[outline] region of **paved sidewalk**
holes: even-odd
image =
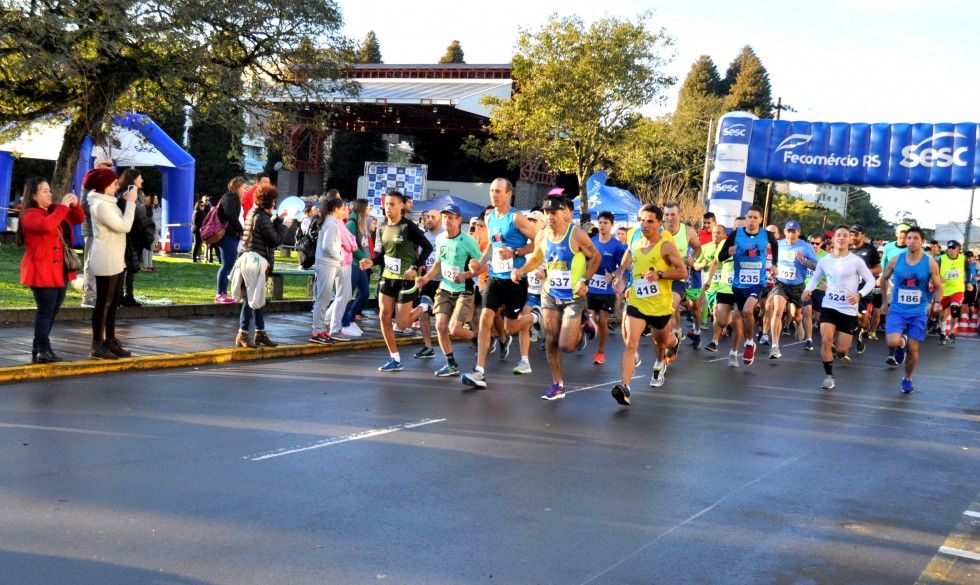
[[[365,335],[355,340],[324,345],[309,343],[311,317],[309,311],[266,314],[266,332],[280,347],[258,349],[234,348],[234,340],[238,330],[238,316],[191,317],[164,319],[120,319],[117,323],[117,335],[124,347],[133,352],[133,358],[103,361],[90,359],[91,333],[90,323],[78,321],[56,323],[51,336],[53,350],[67,362],[57,364],[30,365],[33,327],[24,325],[0,327],[0,382],[5,382],[104,372],[163,368],[308,355],[353,349],[379,348],[384,345],[376,315],[367,315],[359,324]],[[416,343],[420,338],[413,334],[399,334],[399,344]]]

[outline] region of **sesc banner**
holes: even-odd
[[[751,177],[798,182],[840,184],[881,187],[952,188],[969,188],[980,185],[980,136],[977,123],[901,124],[838,123],[764,120],[752,120],[748,144],[746,174]]]

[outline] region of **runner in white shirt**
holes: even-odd
[[[850,231],[847,226],[838,226],[834,231],[832,252],[818,261],[813,275],[803,294],[803,301],[808,300],[819,282],[826,276],[827,286],[820,314],[820,330],[822,341],[821,357],[825,373],[825,378],[821,387],[827,391],[836,387],[832,369],[834,353],[841,359],[846,359],[853,335],[858,329],[857,314],[860,299],[870,293],[875,284],[875,278],[862,259],[849,251]],[[836,349],[834,342],[839,333]],[[858,288],[863,281],[863,287]]]

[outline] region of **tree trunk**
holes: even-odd
[[[579,183],[579,191],[581,200],[580,207],[580,221],[583,223],[587,221],[589,217],[589,211],[588,194],[586,188],[587,175],[580,170],[577,174],[577,178]]]
[[[55,167],[51,186],[54,199],[57,202],[72,189],[72,181],[82,142],[86,134],[84,121],[77,117],[72,117],[71,121],[65,131],[64,139]]]

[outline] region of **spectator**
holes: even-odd
[[[203,243],[200,234],[201,228],[209,210],[208,197],[204,196],[196,203],[193,218],[193,226],[192,230],[194,241],[192,253],[192,262],[196,263],[200,263],[200,256]],[[210,262],[210,246],[208,252],[208,262]]]
[[[322,222],[316,248],[316,278],[319,285],[313,311],[313,320],[310,341],[314,343],[329,343],[335,340],[345,341],[350,339],[343,332],[341,323],[350,295],[350,265],[353,251],[356,246],[356,240],[343,223],[348,214],[346,206],[340,196],[324,201],[321,214]]]
[[[147,272],[157,272],[153,262],[154,253],[158,250],[162,232],[162,209],[159,196],[155,195],[144,196],[140,188],[136,205],[145,207],[145,213],[152,220],[154,228],[153,233],[153,240],[146,246],[140,250],[142,257],[142,264]],[[138,207],[137,214],[141,211]]]
[[[123,294],[119,304],[126,307],[138,307],[142,305],[134,297],[134,284],[135,276],[141,269],[141,263],[145,261],[147,248],[153,245],[156,234],[156,226],[152,219],[151,210],[144,205],[144,195],[141,189],[143,181],[140,170],[134,168],[129,168],[123,172],[118,181],[120,189],[117,193],[117,202],[121,211],[125,209],[126,202],[121,195],[131,188],[135,188],[137,195],[135,206],[134,222],[131,229],[126,235],[125,261],[126,269],[123,279]]]
[[[370,213],[370,202],[366,199],[356,199],[353,204],[351,213],[348,217],[347,228],[350,233],[354,235],[357,246],[353,253],[353,262],[351,266],[351,291],[357,291],[352,301],[348,306],[342,321],[342,327],[347,330],[348,335],[359,336],[363,333],[355,321],[361,319],[361,312],[370,295],[370,283],[371,269],[364,270],[359,267],[360,260],[366,258],[370,259],[373,255],[372,232],[369,226],[371,218]]]
[[[254,199],[258,191],[267,187],[271,184],[268,173],[261,172],[257,174],[253,183],[240,197],[243,216],[247,216],[253,205]]]
[[[125,262],[126,235],[132,227],[135,218],[137,189],[128,189],[123,196],[124,208],[121,212],[114,196],[119,188],[116,173],[109,168],[97,168],[88,172],[83,179],[83,187],[91,190],[88,196],[92,221],[93,244],[91,250],[90,267],[96,278],[96,301],[92,317],[93,339],[91,357],[98,359],[116,359],[120,357],[128,357],[132,354],[123,348],[116,336],[115,327],[117,307],[120,301]]]
[[[85,219],[81,229],[84,241],[83,258],[84,262],[83,269],[82,301],[81,307],[94,308],[96,295],[94,275],[89,271],[89,258],[91,257],[92,235],[91,219],[88,200],[88,190],[82,188],[81,206]],[[96,159],[93,168],[114,168],[113,159],[103,156]]]
[[[283,219],[290,212],[284,211],[273,219],[272,215],[279,192],[274,186],[257,192],[252,209],[246,218],[245,228],[241,241],[241,249],[243,257],[252,251],[260,257],[263,269],[259,279],[251,279],[245,276],[244,281],[248,290],[244,298],[240,318],[240,328],[235,341],[236,347],[278,346],[266,334],[264,325],[265,278],[274,268],[274,254],[277,247],[281,245],[286,234],[293,221]],[[250,340],[248,334],[254,316],[255,326],[254,338]],[[223,247],[222,258],[226,255]]]
[[[65,265],[63,246],[72,242],[72,230],[67,226],[82,224],[85,218],[77,197],[72,192],[65,195],[60,204],[53,203],[49,182],[42,178],[31,178],[26,181],[16,237],[17,244],[27,247],[21,263],[20,283],[31,288],[37,307],[34,322],[34,338],[32,348],[32,363],[48,363],[64,361],[51,350],[50,334],[55,318],[64,300],[67,285],[75,276]]]
[[[235,177],[228,183],[228,190],[221,198],[218,204],[218,218],[226,228],[225,235],[217,244],[219,251],[221,264],[217,276],[217,288],[215,303],[220,304],[230,304],[236,301],[227,294],[228,286],[228,280],[237,257],[237,253],[243,230],[240,219],[242,212],[241,198],[245,192],[246,180],[241,177]]]

